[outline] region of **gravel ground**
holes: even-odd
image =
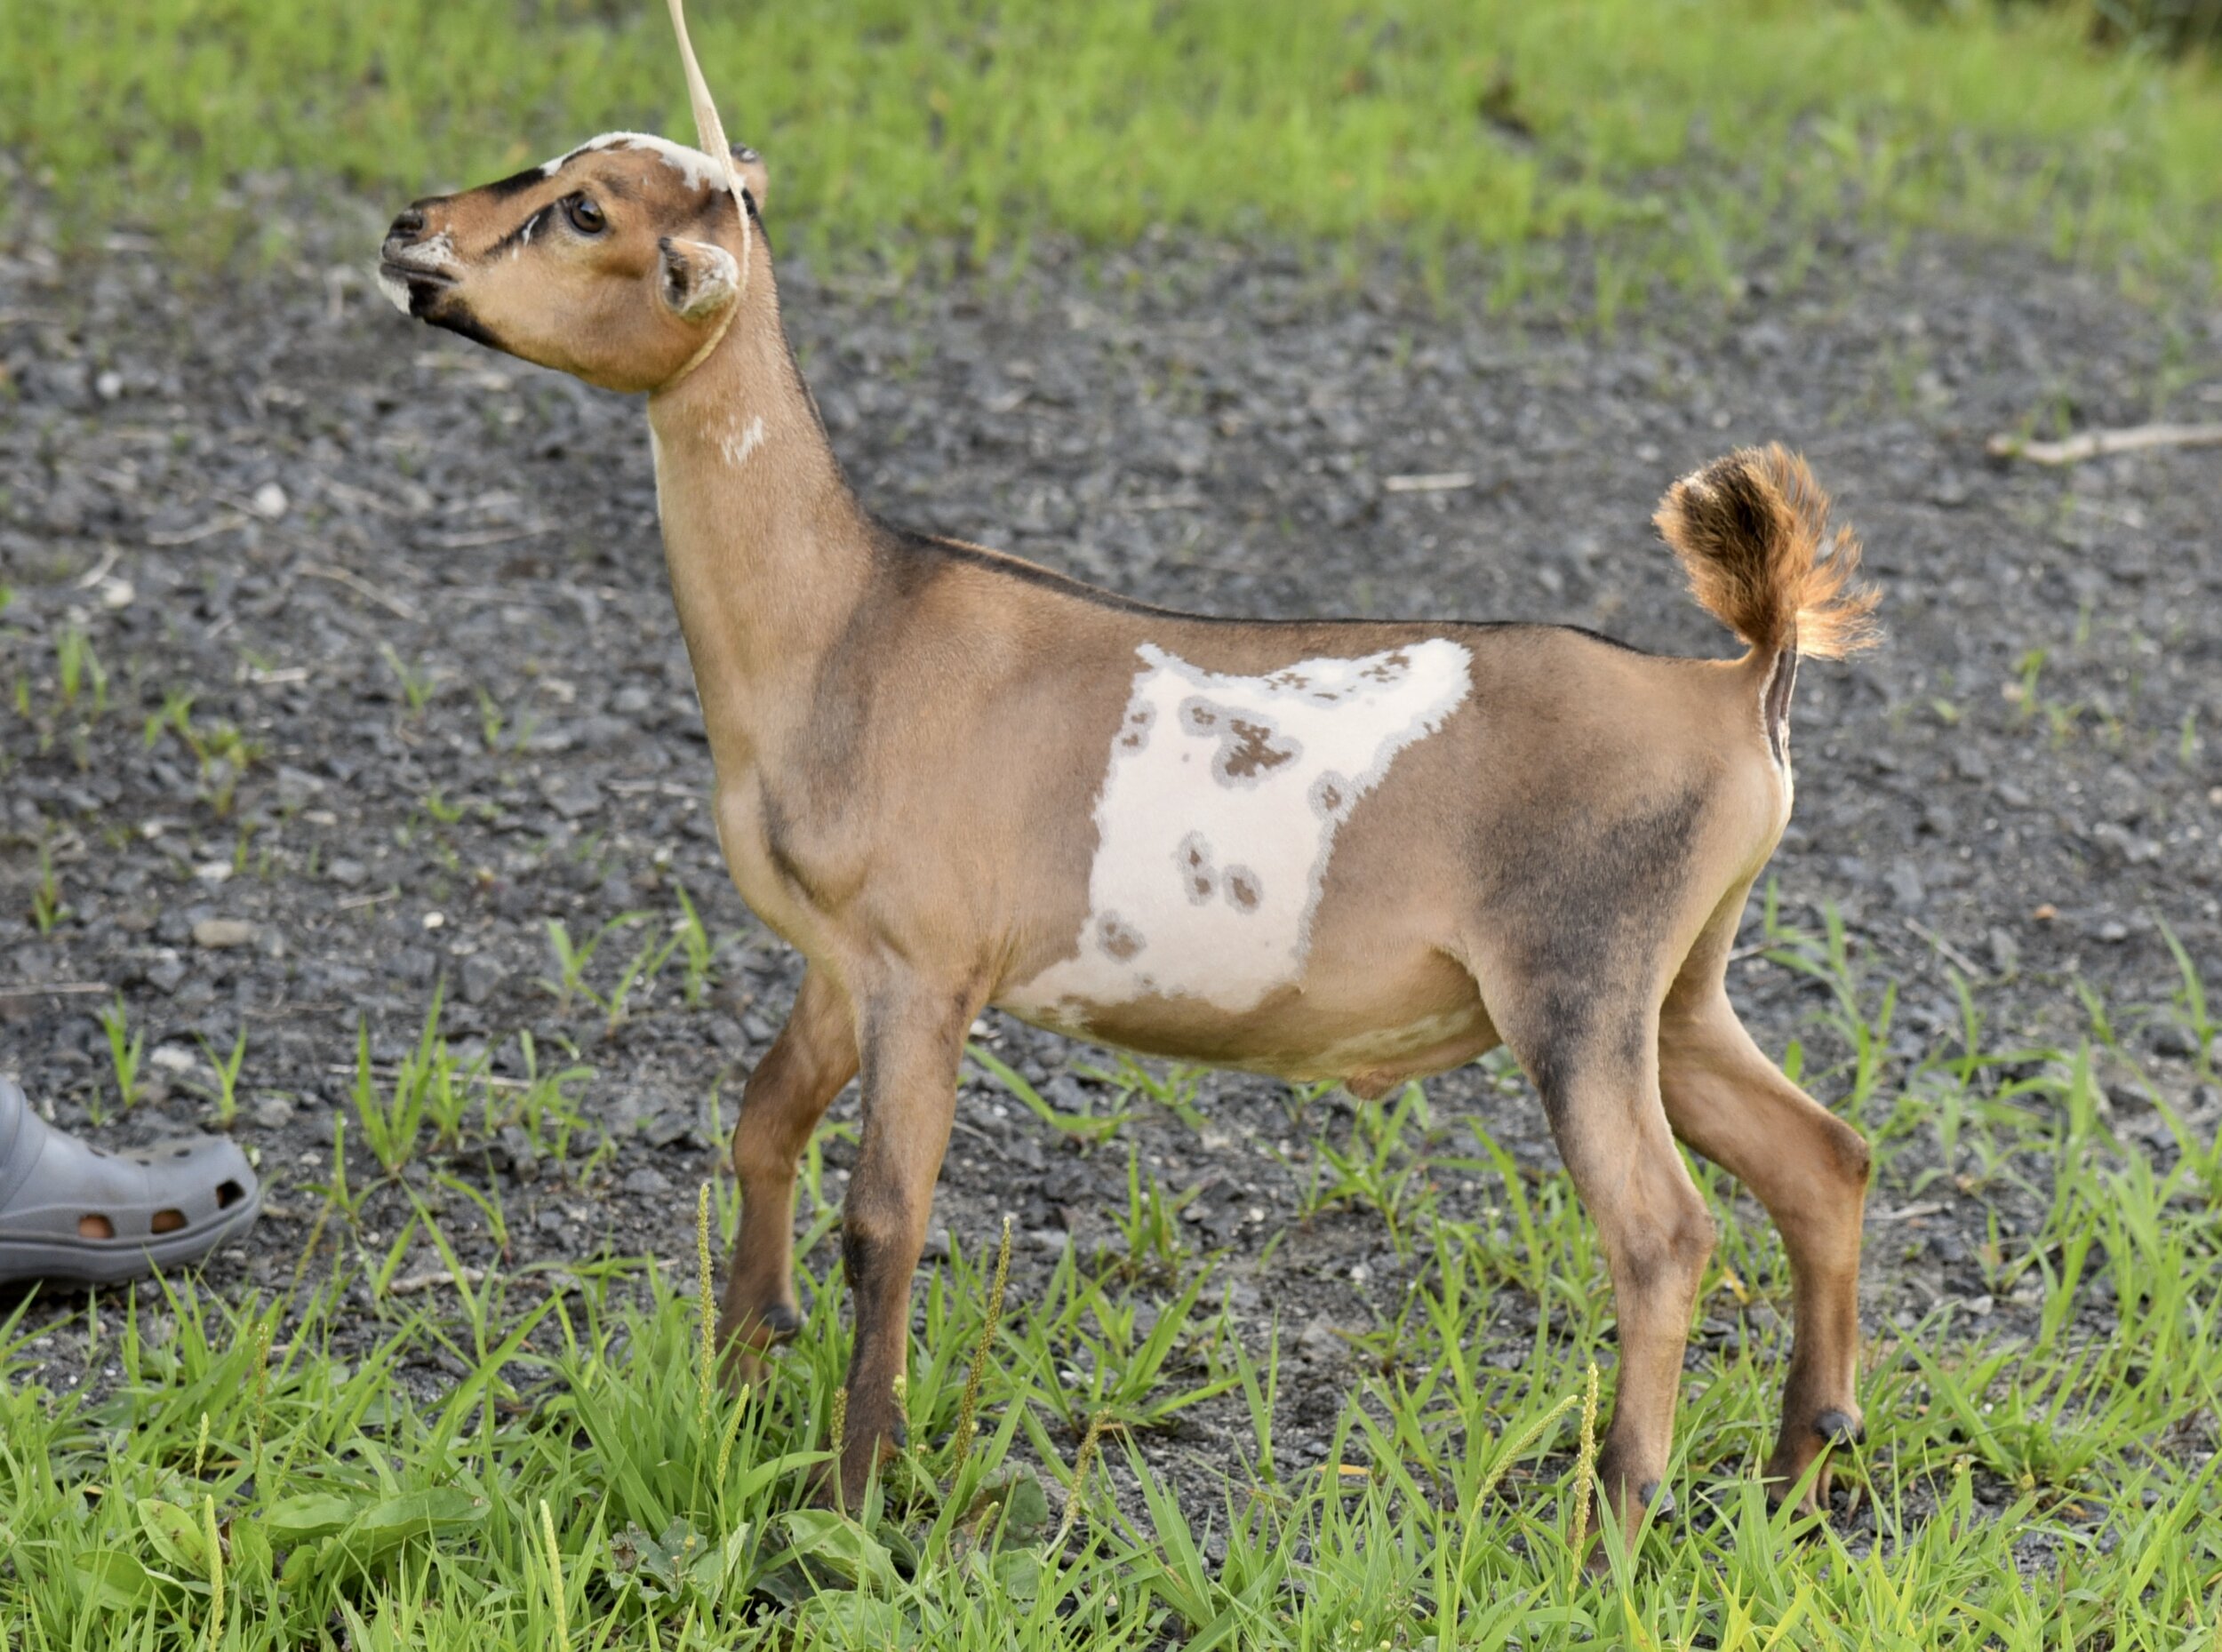
[[[119,236],[96,261],[64,267],[32,235],[0,267],[0,687],[29,701],[0,709],[0,1059],[66,1127],[116,1097],[100,1008],[117,988],[148,1053],[145,1099],[109,1131],[121,1140],[209,1121],[190,1069],[248,1026],[240,1129],[271,1185],[269,1219],[210,1271],[228,1289],[284,1282],[308,1236],[362,1017],[383,1061],[408,1047],[442,978],[449,1035],[514,1072],[518,1028],[593,1066],[586,1109],[616,1146],[584,1183],[556,1173],[518,1134],[459,1157],[460,1173],[502,1187],[519,1260],[612,1250],[685,1257],[687,1193],[712,1157],[706,1097],[763,1049],[796,982],[795,961],[749,920],[722,874],[706,807],[709,761],[664,579],[640,409],[401,320],[367,291],[368,218],[313,257],[217,281],[175,277],[150,246]],[[1867,978],[1899,982],[1894,1054],[1916,1057],[1958,1022],[1948,970],[1974,978],[1997,1040],[2075,1033],[2077,978],[2120,1006],[2164,1005],[2176,984],[2164,922],[2221,983],[2222,459],[2212,450],[2115,458],[2061,472],[1986,459],[1984,438],[2066,412],[2077,427],[2222,416],[2222,313],[2187,303],[2150,310],[2026,253],[1844,242],[1796,290],[1658,306],[1604,338],[1551,315],[1433,307],[1391,277],[1347,287],[1286,256],[1165,242],[1086,259],[1051,250],[1018,279],[871,283],[783,271],[789,326],[858,491],[894,519],[998,545],[1152,600],[1212,611],[1561,618],[1660,650],[1727,652],[1727,640],[1683,595],[1646,519],[1667,481],[1733,443],[1778,438],[1805,450],[1887,586],[1885,650],[1800,678],[1797,816],[1773,867],[1786,921],[1841,911]],[[1204,1188],[1186,1217],[1226,1260],[1235,1315],[1262,1347],[1271,1314],[1317,1365],[1395,1301],[1408,1275],[1377,1216],[1340,1213],[1295,1227],[1299,1174],[1273,1152],[1291,1129],[1274,1086],[1217,1076],[1203,1084],[1204,1131],[1153,1114],[1131,1136],[1167,1185]],[[1102,1239],[1124,1196],[1123,1154],[1083,1155],[986,1089],[971,1096],[941,1183],[939,1217],[969,1246],[1017,1217],[1019,1306],[1067,1235]],[[582,937],[626,911],[675,912],[682,885],[725,944],[709,1003],[686,1008],[671,967],[616,1029],[550,995],[549,919]],[[1937,1212],[1869,1246],[1869,1329],[1982,1289],[1970,1254],[1995,1208],[1946,1191]],[[1531,1094],[1477,1068],[1430,1087],[1441,1119],[1475,1113],[1525,1162],[1554,1163]],[[2125,1049],[2208,1129],[2222,1113],[2180,1030],[2130,1018]],[[1812,986],[1754,956],[1735,984],[1761,1040],[1778,1049],[1808,1022]],[[995,1047],[1066,1106],[1086,1099],[1068,1045],[999,1021]],[[106,671],[106,713],[60,705],[57,650],[74,626]],[[1235,1413],[1205,1407],[1161,1448],[1171,1462],[1211,1460]],[[1335,1408],[1291,1404],[1286,1460],[1305,1461]],[[183,693],[206,760],[148,720]],[[2026,1329],[2026,1304],[1983,1302],[1984,1329]],[[448,1200],[468,1257],[492,1255],[481,1223]],[[67,915],[41,932],[42,851]],[[2125,1133],[2167,1139],[2116,1083]],[[71,1381],[72,1335],[55,1329],[49,1377]],[[1902,1206],[1910,1153],[1875,1195]]]

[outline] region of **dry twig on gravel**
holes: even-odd
[[[2222,445],[2222,422],[2186,425],[2158,423],[2122,428],[2084,432],[2057,442],[2034,441],[2003,434],[1992,436],[1986,444],[1986,451],[1995,458],[2021,459],[2048,466],[2066,466],[2098,457],[2151,449]]]

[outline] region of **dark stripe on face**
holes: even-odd
[[[479,192],[497,200],[520,193],[545,180],[548,175],[540,166],[535,165],[493,182],[482,186]]]
[[[416,309],[417,315],[431,324],[449,330],[485,347],[499,350],[504,349],[498,340],[478,320],[465,303],[452,299],[439,306],[436,314]]]
[[[514,243],[522,244],[531,235],[537,233],[543,226],[553,206],[545,206],[532,214],[490,249],[489,256],[505,251]]]

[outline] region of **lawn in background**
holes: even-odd
[[[923,243],[1018,256],[1039,235],[1121,242],[1153,227],[1315,243],[1323,252],[1406,243],[1439,272],[1444,257],[1475,245],[1505,255],[1507,293],[1530,278],[1519,251],[1576,231],[1642,251],[1618,283],[1638,288],[1654,276],[1730,287],[1760,258],[1806,265],[1843,223],[2035,235],[2049,248],[2158,283],[2210,277],[2222,224],[2222,76],[2210,61],[2094,45],[2086,7],[1823,4],[1816,0],[698,0],[692,27],[730,128],[765,150],[775,172],[771,221],[821,255],[907,259]],[[240,237],[282,248],[292,211],[251,180],[277,173],[386,203],[501,175],[612,126],[691,133],[664,7],[649,0],[92,0],[0,6],[0,139],[58,203],[61,233],[86,239],[123,220],[220,253]]]

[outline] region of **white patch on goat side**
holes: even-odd
[[[763,443],[765,432],[762,416],[752,416],[744,427],[729,426],[720,443],[721,452],[726,463],[735,468],[739,468]]]
[[[1094,813],[1099,840],[1090,874],[1090,910],[1071,957],[1051,966],[1002,1001],[1016,1012],[1069,1024],[1088,1010],[1155,995],[1191,997],[1239,1013],[1300,978],[1338,830],[1359,801],[1381,783],[1397,753],[1438,729],[1471,691],[1468,650],[1440,637],[1355,658],[1311,658],[1258,678],[1220,675],[1146,644]]]
[[[622,148],[636,148],[654,153],[667,165],[681,172],[691,186],[723,191],[728,188],[721,163],[700,151],[654,134],[619,131],[603,133],[542,164],[543,174],[553,176],[579,154]]]

